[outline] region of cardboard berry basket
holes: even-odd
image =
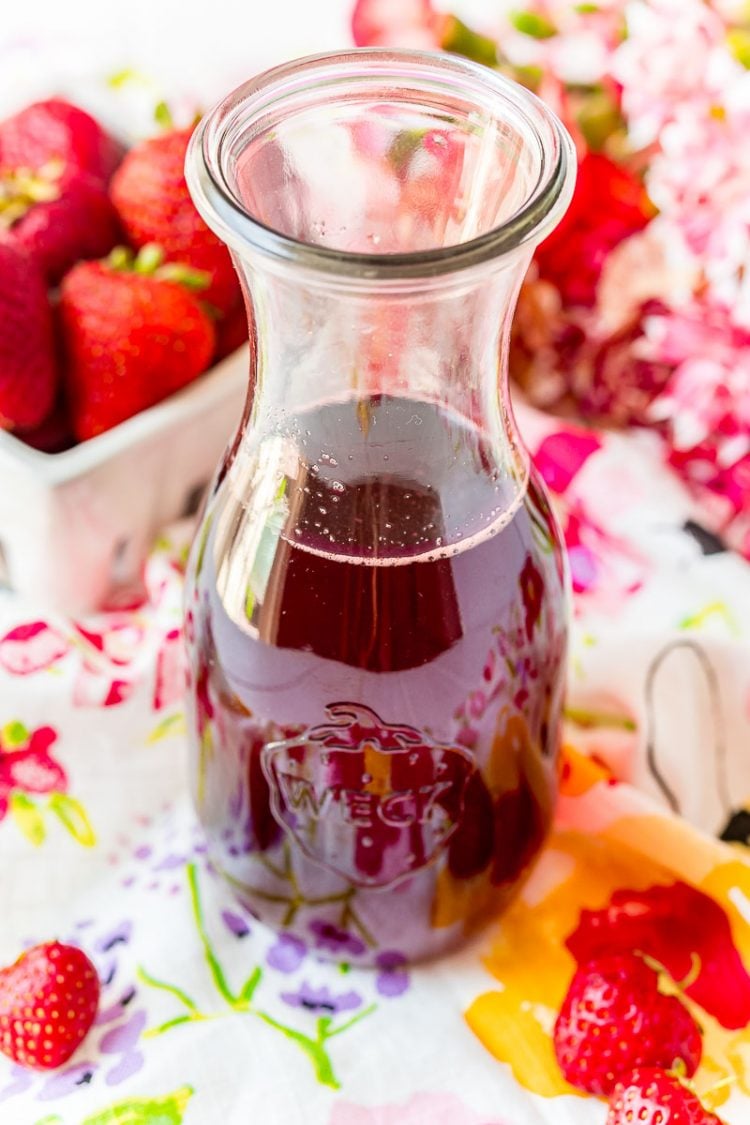
[[[96,609],[138,584],[144,560],[159,530],[168,522],[193,513],[240,418],[247,385],[248,355],[245,346],[227,357],[186,388],[99,436],[60,453],[50,454],[34,450],[7,432],[0,431],[0,584],[34,598],[37,605],[74,613]]]

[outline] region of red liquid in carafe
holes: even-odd
[[[247,906],[262,918],[308,937],[310,924],[322,918],[355,934],[365,954],[395,949],[413,958],[448,946],[511,894],[545,835],[553,805],[566,634],[560,545],[536,479],[516,481],[495,466],[487,438],[468,421],[431,403],[380,395],[364,402],[327,403],[298,416],[231,467],[209,506],[205,534],[192,553],[193,593],[188,605],[195,799],[215,863]]]

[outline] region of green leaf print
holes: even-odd
[[[68,832],[84,847],[93,847],[96,843],[96,836],[83,805],[78,800],[64,793],[56,792],[51,795],[48,806],[51,812],[56,815]]]
[[[171,736],[186,734],[187,726],[186,728],[185,716],[183,712],[175,712],[165,718],[151,731],[146,740],[146,745],[151,745]]]
[[[84,1119],[81,1125],[181,1125],[187,1105],[194,1091],[190,1086],[185,1085],[172,1093],[160,1098],[141,1098],[127,1099]]]
[[[6,723],[0,731],[0,743],[4,749],[10,750],[25,746],[28,742],[30,738],[30,731],[18,720]]]
[[[11,816],[20,831],[33,846],[38,847],[43,843],[46,836],[46,830],[43,817],[33,800],[21,792],[17,791],[10,794],[9,807]]]
[[[217,996],[224,1002],[225,1008],[207,1013],[198,1009],[194,1000],[182,988],[154,976],[141,967],[138,971],[139,978],[145,985],[170,994],[183,1005],[184,1010],[145,1032],[145,1037],[152,1038],[196,1022],[221,1018],[231,1014],[254,1017],[298,1046],[311,1062],[318,1082],[332,1089],[339,1089],[341,1084],[336,1075],[328,1048],[328,1041],[347,1031],[376,1011],[376,1005],[372,1004],[344,1023],[336,1025],[331,1017],[323,1016],[318,1019],[314,1036],[283,1023],[256,1004],[256,995],[265,979],[260,965],[254,968],[238,992],[234,993],[224,968],[212,943],[206,925],[196,863],[188,863],[186,870],[192,910],[205,961]],[[104,1125],[111,1120],[119,1122],[119,1118],[95,1120],[94,1125]],[[82,1125],[93,1125],[87,1121]]]

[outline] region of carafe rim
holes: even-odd
[[[572,196],[577,158],[571,137],[554,112],[530,91],[487,66],[461,57],[435,51],[388,48],[355,48],[306,56],[274,67],[240,85],[211,109],[193,133],[186,159],[186,178],[195,203],[210,228],[238,254],[257,253],[265,259],[319,273],[370,282],[437,278],[502,258],[542,241],[563,215]],[[228,150],[238,131],[276,101],[312,87],[343,91],[346,81],[364,83],[377,77],[433,84],[436,89],[460,90],[489,114],[494,104],[497,120],[503,120],[502,109],[524,124],[529,144],[535,143],[538,151],[538,177],[521,205],[507,218],[470,239],[445,246],[395,253],[349,251],[300,239],[268,225],[249,212],[231,186],[227,170]]]

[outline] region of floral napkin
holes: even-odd
[[[0,1057],[0,1121],[5,1125],[248,1125],[589,1125],[604,1125],[606,1108],[565,1085],[555,1062],[550,1031],[576,963],[605,948],[645,951],[685,984],[686,999],[705,1032],[704,1059],[696,1080],[729,1124],[750,1120],[750,801],[750,567],[710,533],[648,434],[600,436],[524,411],[523,426],[564,524],[574,585],[574,635],[562,790],[556,826],[539,863],[510,911],[458,955],[413,969],[395,952],[384,952],[375,971],[359,969],[360,938],[321,921],[305,903],[306,939],[271,932],[241,911],[212,874],[187,794],[180,635],[181,574],[189,529],[179,529],[157,545],[147,566],[148,599],[139,609],[74,621],[47,615],[9,595],[0,599],[0,852],[3,912],[0,961],[11,961],[24,945],[56,936],[81,944],[95,960],[104,986],[95,1029],[66,1067],[50,1074],[27,1072]]]

